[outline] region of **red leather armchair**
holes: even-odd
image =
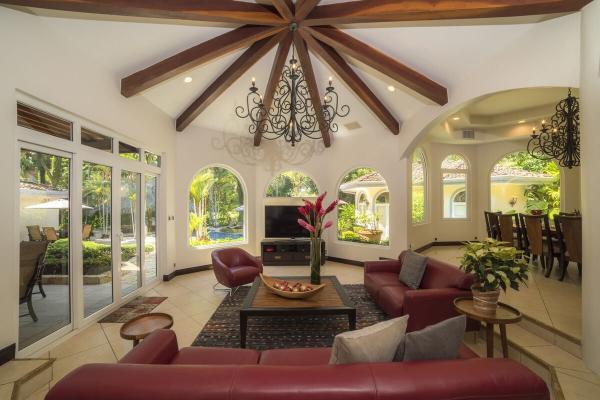
[[[402,262],[406,252],[400,253],[399,260],[388,260],[364,262],[364,285],[374,301],[391,317],[410,315],[407,331],[416,331],[458,315],[453,306],[453,300],[458,297],[471,297],[470,287],[473,283],[473,275],[462,272],[454,266],[433,258],[429,258],[419,290],[412,290],[399,281],[399,273],[402,267]],[[478,330],[479,324],[474,321],[468,321],[467,330]]]
[[[459,359],[407,362],[337,365],[328,365],[331,348],[280,349],[263,351],[244,349],[189,347],[178,350],[177,340],[172,330],[155,331],[132,350],[117,364],[90,364],[77,368],[54,385],[46,396],[46,400],[111,400],[116,399],[139,400],[197,400],[201,399],[224,400],[305,400],[403,400],[436,399],[470,400],[475,399],[498,400],[550,400],[549,391],[544,381],[524,366],[510,359],[480,359],[466,347],[461,348]]]
[[[238,248],[227,248],[215,250],[211,253],[212,263],[217,282],[230,289],[233,289],[245,284],[252,283],[257,276],[263,271],[263,265],[258,259],[242,249]]]

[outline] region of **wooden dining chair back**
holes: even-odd
[[[555,256],[558,257],[558,254],[554,248],[548,215],[546,214],[539,215],[519,214],[524,241],[524,250],[534,258],[539,257],[542,268],[547,270],[546,277],[550,275]]]
[[[24,241],[20,243],[20,259],[19,282],[19,296],[20,304],[27,303],[29,313],[22,316],[29,315],[36,323],[38,319],[33,308],[32,299],[33,291],[36,283],[40,281],[43,270],[45,256],[48,245],[48,241]]]
[[[484,211],[484,215],[488,237],[496,239],[499,237],[499,219],[498,217],[500,213],[497,213],[488,211]]]
[[[502,214],[498,215],[499,223],[499,240],[510,243],[513,246],[520,249],[522,248],[520,227],[519,226],[519,219],[517,214]]]
[[[30,242],[31,241],[43,241],[43,237],[42,232],[39,225],[32,225],[27,227],[28,234]]]
[[[59,237],[54,227],[44,227],[43,230],[44,235],[47,241],[55,241],[59,239]]]
[[[560,281],[564,279],[569,263],[569,262],[573,262],[577,263],[579,271],[581,274],[582,264],[582,223],[581,216],[569,215],[554,215],[555,226],[561,245],[560,257],[561,273]]]

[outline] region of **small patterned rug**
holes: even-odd
[[[248,317],[247,348],[262,350],[275,348],[328,347],[332,345],[335,335],[348,330],[348,318],[344,316],[323,315],[322,316],[284,317]],[[240,347],[239,310],[250,288],[242,286],[233,296],[225,298],[192,344],[194,346],[221,347]],[[357,329],[362,328],[387,319],[386,315],[372,300],[363,285],[343,285],[348,295],[357,307]]]
[[[168,298],[166,297],[149,297],[139,296],[99,321],[101,323],[126,323],[131,319],[139,315],[149,313],[162,302]]]

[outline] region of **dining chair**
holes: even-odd
[[[561,267],[561,275],[559,279],[561,281],[564,279],[569,263],[573,262],[577,263],[580,276],[582,272],[582,225],[581,216],[573,215],[555,215],[554,218],[556,230],[560,245],[560,258],[559,264]]]
[[[519,214],[524,241],[524,247],[526,254],[531,255],[533,261],[539,257],[542,269],[546,271],[545,277],[549,277],[553,267],[555,256],[558,260],[560,257],[558,242],[554,241],[550,226],[548,214],[537,215]]]
[[[51,241],[51,242],[55,241],[59,239],[59,237],[54,227],[43,227],[43,233],[47,241]]]
[[[496,212],[484,211],[484,215],[488,237],[492,238],[497,239],[499,235],[499,222],[498,215],[501,213]]]
[[[511,214],[504,214],[498,215],[499,223],[499,240],[509,243],[513,246],[518,249],[522,249],[523,248],[521,231],[518,214],[515,213]]]

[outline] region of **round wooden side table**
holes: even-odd
[[[169,314],[163,313],[149,313],[140,315],[130,320],[121,327],[120,332],[120,336],[124,339],[133,340],[133,347],[137,346],[141,340],[156,330],[161,329],[168,329],[172,327],[173,323],[173,318]]]
[[[508,359],[508,347],[506,329],[506,325],[519,322],[522,318],[522,314],[515,308],[506,304],[499,302],[497,310],[493,313],[484,313],[475,309],[471,298],[456,298],[454,301],[454,306],[457,312],[465,315],[469,318],[485,323],[486,327],[487,358],[493,358],[494,354],[494,325],[499,324],[502,345],[503,357]]]

